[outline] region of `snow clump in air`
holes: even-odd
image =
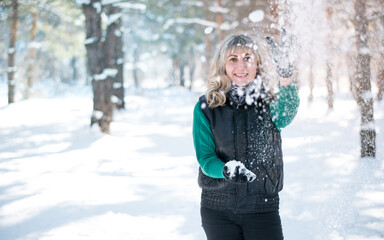
[[[261,10],[256,10],[252,12],[249,15],[249,19],[253,22],[261,22],[264,18],[264,12]]]

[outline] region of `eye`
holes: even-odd
[[[249,62],[254,62],[254,60],[255,60],[253,55],[248,55],[244,57],[244,61]]]
[[[238,59],[234,57],[230,57],[232,58],[229,58],[229,62],[236,62],[237,60]]]

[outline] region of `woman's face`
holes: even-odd
[[[257,63],[256,59],[254,55],[251,51],[243,50],[245,51],[236,50],[229,54],[226,60],[225,66],[226,74],[229,78],[231,82],[238,86],[246,86],[250,84],[256,77],[257,67]]]

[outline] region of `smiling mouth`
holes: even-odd
[[[248,73],[244,73],[238,74],[235,73],[234,75],[237,77],[244,77],[248,75]]]

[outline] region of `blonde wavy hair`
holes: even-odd
[[[255,78],[258,76],[264,77],[263,63],[263,59],[259,53],[259,47],[252,38],[243,34],[238,35],[232,35],[226,38],[218,47],[212,60],[211,64],[210,73],[207,82],[207,90],[205,94],[209,107],[213,108],[224,105],[226,101],[226,93],[230,90],[232,86],[232,82],[228,77],[226,73],[225,66],[228,56],[234,52],[241,51],[247,51],[251,54],[253,54],[257,63],[257,70]]]

